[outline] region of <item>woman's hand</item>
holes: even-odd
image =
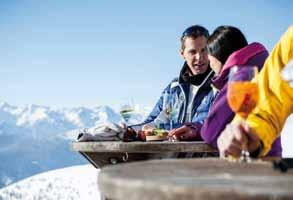
[[[200,138],[199,133],[200,129],[199,125],[195,123],[196,124],[186,124],[179,128],[171,130],[168,135],[168,137],[179,141],[191,141],[198,140]]]

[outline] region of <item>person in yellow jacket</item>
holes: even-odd
[[[227,156],[240,157],[243,148],[247,149],[253,157],[257,157],[266,155],[275,139],[278,137],[289,115],[293,113],[293,71],[292,67],[293,55],[293,26],[290,26],[275,46],[265,63],[263,68],[258,77],[259,93],[259,102],[257,106],[254,110],[248,117],[245,123],[241,122],[240,117],[236,116],[233,121],[229,124],[221,134],[217,141],[219,150],[222,155]]]

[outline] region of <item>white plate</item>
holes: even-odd
[[[167,136],[146,136],[146,141],[160,141],[167,140]]]

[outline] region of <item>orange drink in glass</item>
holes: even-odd
[[[258,102],[259,96],[258,86],[255,77],[257,76],[258,70],[256,66],[244,65],[246,66],[235,66],[231,68],[229,75],[228,87],[227,96],[228,103],[232,111],[239,115],[243,119],[244,123],[246,119],[256,106]],[[247,146],[243,146],[242,149],[240,161],[241,160],[250,162],[249,153],[247,150]]]
[[[259,96],[258,95],[258,87],[257,83],[255,83],[247,81],[237,81],[233,82],[228,83],[228,103],[230,107],[232,110],[243,118],[246,119],[247,117],[252,111],[256,106],[258,101]]]

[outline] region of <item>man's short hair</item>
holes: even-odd
[[[191,38],[195,39],[199,37],[203,36],[208,39],[209,37],[209,33],[207,29],[202,26],[198,25],[194,25],[189,27],[182,33],[181,40],[181,48],[184,49],[185,47],[185,42],[186,38]]]

